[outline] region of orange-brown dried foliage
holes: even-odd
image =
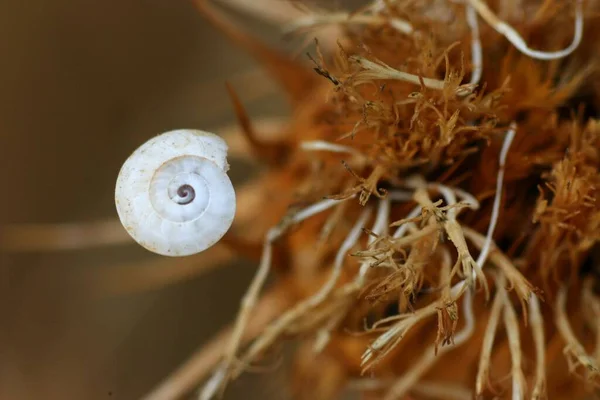
[[[537,61],[517,51],[509,42],[480,19],[484,74],[478,85],[471,85],[471,31],[465,21],[464,5],[447,0],[389,2],[386,18],[404,18],[421,35],[405,35],[388,24],[347,27],[334,53],[311,52],[313,73],[295,72],[285,63],[262,57],[290,92],[293,108],[286,138],[278,147],[284,154],[267,174],[265,192],[277,193],[272,210],[265,217],[271,226],[287,214],[325,197],[343,199],[357,195],[341,207],[306,220],[276,244],[286,254],[275,263],[279,275],[297,285],[300,299],[312,295],[327,279],[337,251],[364,206],[376,206],[394,190],[406,190],[410,176],[463,189],[481,201],[478,210],[463,210],[458,217],[460,224],[484,235],[491,219],[503,135],[513,121],[519,127],[506,161],[500,215],[493,239],[505,258],[526,281],[523,291],[507,276],[518,293],[509,292],[511,301],[525,303],[533,287],[541,295],[545,334],[546,390],[550,398],[578,397],[591,388],[571,373],[561,353],[566,344],[555,326],[555,299],[560,286],[569,285],[568,315],[573,328],[589,353],[598,345],[581,315],[587,301],[578,296],[583,278],[599,279],[597,259],[591,258],[600,237],[600,206],[597,201],[600,182],[600,146],[598,60],[600,38],[597,1],[586,2],[584,41],[573,54],[561,60]],[[398,244],[387,234],[375,235],[369,247],[366,232],[346,260],[338,288],[352,281],[362,261],[373,265],[365,287],[348,302],[324,304],[299,320],[290,331],[304,342],[298,355],[297,398],[330,398],[345,386],[340,382],[361,377],[361,356],[377,336],[373,323],[383,318],[410,314],[439,300],[445,305],[434,310],[432,316],[419,321],[370,370],[368,375],[386,381],[405,374],[432,344],[439,348],[452,347],[455,332],[464,325],[463,311],[449,296],[449,285],[462,275],[445,263],[444,250],[454,260],[458,254],[443,226],[450,212],[437,202],[443,197],[431,192],[434,207],[413,220],[420,230],[432,228],[420,237]],[[488,6],[504,15],[534,49],[559,49],[569,44],[573,30],[573,11],[568,2],[523,0],[512,2],[490,1]],[[441,353],[422,379],[473,386],[490,304],[479,290],[474,305],[475,329],[470,339],[459,348]],[[502,398],[509,396],[511,355],[506,333],[497,330],[490,371],[494,391]],[[514,310],[523,317],[520,322],[524,375],[531,390],[535,355],[524,306]],[[315,334],[331,317],[331,309],[342,316],[331,329],[331,339],[320,356],[308,357]],[[362,154],[304,151],[301,143],[315,140],[347,146]],[[393,202],[388,225],[405,218],[416,202]],[[390,78],[390,69],[417,75],[418,83]],[[244,233],[259,246],[266,227],[258,235],[249,228]],[[437,89],[424,80],[433,79],[443,82]],[[386,387],[365,392],[384,395]],[[478,255],[476,246],[468,246],[470,251]],[[491,386],[483,398],[492,397]]]

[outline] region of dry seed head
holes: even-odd
[[[247,364],[284,338],[284,333],[314,340],[319,351],[338,359],[347,377],[366,369],[395,378],[381,387],[383,398],[396,398],[414,389],[424,373],[449,377],[472,387],[476,377],[468,375],[469,368],[450,370],[441,355],[449,351],[472,354],[486,342],[478,392],[486,378],[486,365],[505,347],[513,380],[512,389],[515,398],[527,396],[524,380],[532,380],[531,395],[539,396],[558,380],[546,379],[546,334],[554,335],[564,320],[550,321],[548,305],[539,302],[534,285],[551,276],[564,277],[566,268],[575,282],[583,262],[598,239],[599,215],[594,197],[599,161],[589,134],[596,131],[592,122],[583,136],[561,109],[581,92],[583,78],[592,73],[585,66],[593,61],[593,52],[580,51],[563,64],[533,61],[529,58],[568,57],[582,42],[583,2],[573,3],[574,18],[554,12],[552,1],[538,7],[531,0],[522,2],[525,9],[539,11],[530,21],[509,5],[470,0],[460,4],[441,0],[424,2],[379,2],[353,13],[346,11],[324,12],[314,10],[298,25],[311,28],[332,23],[341,28],[338,49],[327,46],[317,52],[314,79],[306,80],[315,97],[303,102],[296,94],[285,155],[277,168],[289,171],[295,182],[287,186],[302,204],[310,204],[327,195],[330,201],[345,201],[344,208],[320,209],[325,214],[304,223],[294,212],[267,237],[260,270],[246,297],[222,374],[217,374],[220,386],[242,371],[231,363],[238,353],[239,340],[270,266],[270,252],[274,239],[289,235],[287,247],[291,260],[287,278],[320,284],[272,325],[241,355]],[[378,209],[371,233],[356,242],[355,258],[332,263],[348,236],[362,219],[364,207]],[[493,304],[480,302],[470,288],[475,279],[501,302],[495,320],[504,322],[508,337],[483,338]],[[535,342],[535,371],[524,370],[521,337],[530,328]],[[323,251],[317,266],[304,264],[301,254],[312,247],[318,241]],[[535,52],[531,48],[558,48],[572,27],[575,32],[572,44],[554,54]],[[384,220],[403,222],[392,235],[380,228]],[[511,302],[520,299],[527,326],[520,322]],[[509,282],[486,286],[491,272]],[[398,189],[409,191],[414,197],[391,197]],[[430,339],[429,345],[414,345],[416,337]],[[558,292],[547,282],[549,299]],[[509,383],[497,382],[500,390],[510,390]],[[543,196],[537,201],[537,187],[544,188]],[[568,353],[581,356],[575,347],[570,346]],[[349,337],[348,330],[365,333]],[[332,277],[324,287],[322,276]],[[518,31],[532,44],[526,46]],[[447,186],[459,187],[457,191],[444,190]],[[468,211],[457,198],[470,204]],[[513,124],[519,120],[519,136]],[[504,21],[516,21],[512,28]]]

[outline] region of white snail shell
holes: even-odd
[[[196,130],[174,130],[152,138],[137,149],[124,163],[117,179],[115,194],[116,208],[122,224],[135,241],[150,251],[167,256],[185,256],[203,251],[218,242],[231,226],[236,210],[235,190],[227,174],[229,167],[226,159],[228,147],[224,140],[212,133]]]

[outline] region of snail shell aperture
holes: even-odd
[[[167,256],[185,256],[200,252],[214,245],[231,228],[236,208],[235,191],[227,173],[229,166],[226,159],[228,147],[224,140],[212,133],[196,130],[174,130],[152,138],[137,149],[124,163],[117,178],[115,201],[118,214],[122,224],[135,241],[150,251]]]

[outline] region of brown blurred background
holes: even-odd
[[[234,47],[219,33],[211,28],[187,0],[129,0],[109,1],[87,0],[7,0],[0,3],[0,224],[86,222],[116,218],[113,201],[115,179],[121,165],[130,152],[153,135],[176,128],[196,128],[216,131],[234,119],[224,82],[230,79],[253,117],[286,115],[285,104],[273,85],[249,56]],[[235,315],[241,296],[253,272],[252,264],[236,263],[164,287],[122,294],[98,293],[93,284],[105,273],[135,270],[138,261],[151,261],[159,258],[132,244],[65,251],[4,251],[0,255],[0,399],[137,399],[154,387]],[[283,371],[245,376],[226,393],[225,399],[287,399]],[[290,45],[278,40],[278,30],[256,21],[247,21],[247,27],[277,46]],[[236,184],[248,178],[239,172],[247,167],[234,163],[231,173]]]

